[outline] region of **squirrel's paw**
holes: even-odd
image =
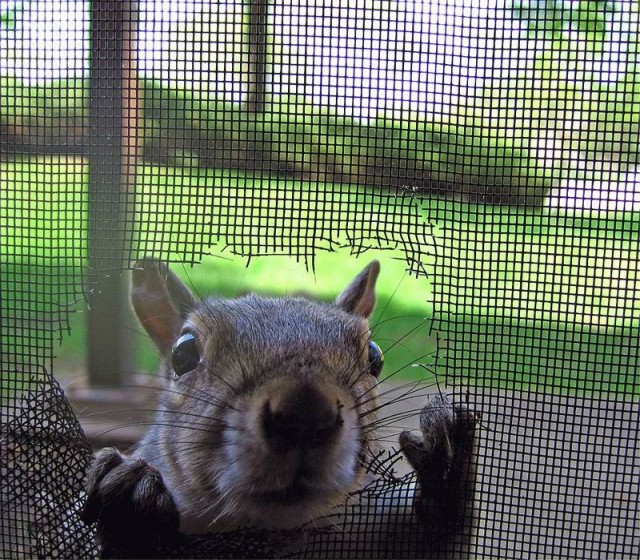
[[[475,429],[480,417],[478,413],[471,411],[463,405],[454,405],[450,395],[437,395],[431,399],[421,411],[420,420],[421,433],[406,431],[400,434],[400,446],[405,456],[416,472],[419,487],[416,497],[416,510],[419,516],[444,515],[452,514],[454,509],[470,486],[473,476],[474,459],[473,454]]]
[[[103,557],[116,557],[126,550],[126,556],[132,552],[139,556],[146,556],[146,549],[151,555],[157,545],[177,532],[179,524],[179,515],[174,500],[166,488],[159,472],[143,460],[129,457],[112,448],[106,448],[95,454],[93,461],[88,470],[85,484],[87,499],[81,514],[83,520],[87,523],[97,522],[97,530]],[[145,548],[133,552],[131,547],[136,542]]]

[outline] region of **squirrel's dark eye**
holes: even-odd
[[[174,373],[178,377],[186,373],[191,371],[197,367],[200,361],[200,356],[195,336],[191,333],[184,333],[177,341],[172,350],[171,362]]]
[[[370,368],[370,374],[374,376],[374,377],[378,377],[382,369],[384,361],[384,357],[382,351],[378,345],[374,342],[370,340],[369,345],[368,353]]]

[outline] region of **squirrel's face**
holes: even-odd
[[[376,386],[382,363],[381,351],[370,339],[367,319],[374,305],[373,290],[379,267],[376,261],[368,266],[330,306],[300,298],[275,299],[252,296],[231,300],[210,299],[197,304],[184,286],[166,268],[147,262],[142,270],[134,272],[133,304],[142,322],[160,349],[169,355],[171,379],[164,394],[157,428],[141,443],[140,453],[159,469],[179,508],[182,532],[203,532],[245,525],[273,528],[297,527],[323,515],[361,485],[364,458],[370,455],[373,442],[370,426],[375,420],[377,407]]]

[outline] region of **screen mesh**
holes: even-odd
[[[151,254],[191,276],[203,293],[232,288],[197,278],[233,257],[266,264],[288,255],[322,278],[338,276],[362,253],[380,255],[383,271],[399,266],[424,282],[388,288],[388,299],[407,315],[429,310],[416,327],[384,334],[404,366],[401,382],[441,388],[483,416],[478,431],[475,539],[457,542],[450,552],[477,557],[636,557],[640,555],[638,362],[640,306],[637,294],[640,191],[638,172],[640,109],[638,4],[631,0],[601,2],[537,1],[296,2],[114,1],[0,1],[0,268],[1,551],[3,557],[98,555],[94,531],[80,520],[83,480],[92,449],[60,382],[72,372],[100,370],[89,382],[97,387],[130,384],[126,339],[132,337],[122,288],[135,259]],[[171,553],[180,556],[395,556],[414,554],[405,478],[393,474],[394,451],[379,466],[383,483],[367,490],[367,501],[394,503],[400,548],[387,547],[376,536],[378,518],[365,508],[354,516],[349,540],[314,533],[302,544],[258,531],[234,534],[215,542],[197,537]],[[419,407],[401,383],[389,419],[417,423]],[[225,277],[241,290],[254,288],[233,271]],[[340,264],[322,265],[324,254],[342,253]],[[418,334],[417,350],[410,350],[409,336]]]

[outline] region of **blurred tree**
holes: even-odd
[[[546,144],[551,137],[560,143],[553,144],[556,155],[559,150],[571,159],[607,159],[618,164],[638,164],[640,152],[640,68],[638,64],[638,0],[624,2],[617,0],[516,0],[511,7],[512,18],[521,23],[536,49],[532,65],[510,82],[510,87],[516,86],[519,99],[526,101],[526,120],[546,120],[539,125],[547,131]],[[534,85],[523,91],[519,84],[528,83]]]
[[[25,2],[9,2],[0,12],[0,29],[15,30],[17,27],[17,23],[20,15],[23,11]]]
[[[586,0],[573,1],[559,0],[527,0],[515,2],[511,8],[514,18],[522,22],[530,33],[536,36],[559,41],[567,40],[567,33],[576,32],[585,36],[594,49],[601,49],[609,28],[610,17],[618,11],[617,2],[606,0],[602,1]]]

